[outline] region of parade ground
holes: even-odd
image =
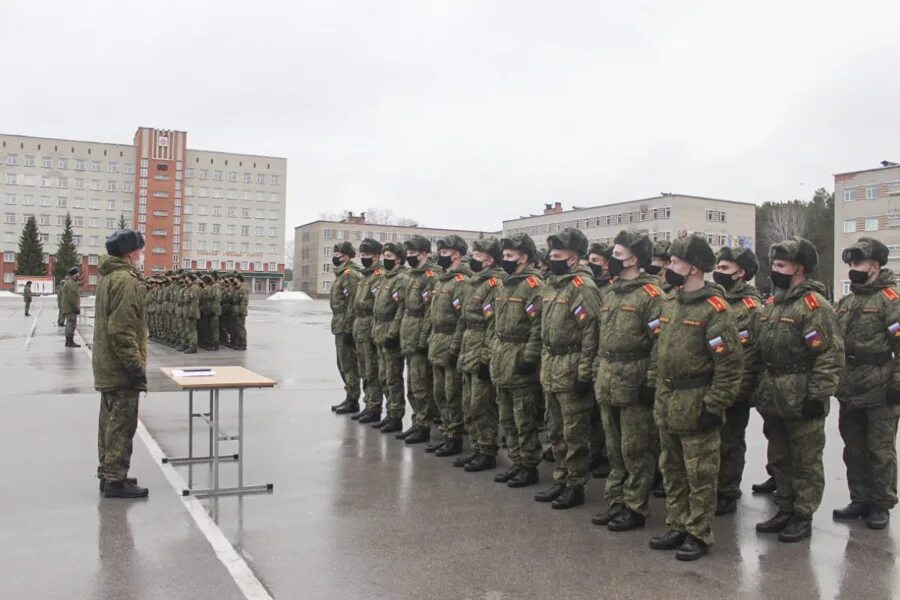
[[[848,502],[835,405],[827,421],[826,492],[809,542],[788,545],[755,531],[754,524],[774,514],[771,497],[751,495],[749,484],[765,480],[765,444],[758,415],[751,419],[742,498],[737,513],[715,520],[716,542],[708,557],[693,563],[676,562],[673,553],[649,550],[648,539],[665,531],[663,500],[651,499],[652,514],[645,529],[617,534],[591,524],[590,516],[604,508],[602,479],[590,481],[584,506],[560,512],[532,500],[533,492],[551,484],[551,464],[542,463],[540,485],[517,490],[492,482],[494,471],[467,473],[450,465],[453,459],[436,457],[328,410],[343,399],[329,326],[330,314],[327,301],[250,301],[247,352],[225,349],[188,355],[151,343],[148,369],[149,393],[141,398],[141,425],[135,440],[131,474],[151,490],[144,500],[102,499],[95,476],[99,394],[93,390],[89,322],[79,326],[79,349],[64,348],[55,299],[37,298],[26,318],[20,298],[0,300],[0,350],[4,413],[0,423],[0,549],[0,599],[320,599],[431,598],[476,600],[638,598],[894,598],[900,585],[897,561],[900,526],[896,521],[885,531],[869,531],[862,522],[835,523],[830,512]],[[160,367],[239,365],[278,381],[274,389],[248,390],[245,402],[244,483],[274,483],[273,493],[201,500],[180,495],[190,467],[161,465],[161,456],[183,456],[187,450],[187,395],[161,374]],[[235,395],[222,392],[221,409],[225,426],[237,418]],[[209,466],[196,465],[192,474],[195,485],[208,483]],[[235,485],[235,464],[222,464],[223,485]],[[498,468],[508,466],[502,450]]]

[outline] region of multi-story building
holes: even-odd
[[[29,215],[35,217],[49,262],[53,259],[67,214],[71,215],[87,291],[97,284],[96,268],[106,237],[116,229],[121,218],[144,233],[147,240],[145,274],[158,273],[174,267],[242,271],[256,294],[275,291],[282,288],[284,265],[284,237],[286,190],[286,158],[187,149],[187,133],[140,127],[129,145],[0,134],[0,198],[4,203],[0,272],[0,289],[12,289],[19,236]]]
[[[421,235],[431,240],[433,252],[437,252],[435,244],[437,240],[451,234],[460,235],[470,246],[474,240],[492,236],[499,237],[499,232],[461,230],[375,224],[366,222],[365,212],[357,217],[351,213],[342,221],[318,220],[296,227],[294,235],[294,288],[314,296],[323,297],[328,295],[334,279],[331,260],[335,244],[349,239],[356,248],[361,240],[367,238],[375,239],[383,243],[392,242],[402,243],[415,235]]]
[[[715,249],[725,246],[755,248],[755,205],[750,203],[677,194],[664,194],[655,197],[591,207],[575,207],[570,210],[563,210],[561,203],[546,204],[543,214],[503,221],[503,235],[508,236],[517,233],[526,233],[533,237],[539,248],[546,249],[546,237],[567,227],[577,228],[583,231],[590,242],[611,243],[617,233],[624,229],[635,229],[646,231],[654,241],[675,239],[690,233],[701,233]]]
[[[900,273],[900,163],[884,161],[881,167],[871,169],[835,174],[835,195],[834,268],[835,298],[839,299],[849,293],[850,282],[847,276],[847,267],[841,259],[843,249],[851,245],[860,237],[866,236],[875,237],[887,245],[890,250],[888,268]]]

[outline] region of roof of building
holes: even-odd
[[[345,221],[337,221],[320,219],[300,225],[294,227],[295,230],[308,227],[320,223],[326,223],[338,225],[353,225],[362,227],[381,228],[386,228],[407,231],[412,231],[425,233],[434,232],[444,232],[446,231],[490,235],[501,235],[502,231],[471,230],[446,227],[435,228],[420,226],[412,226],[381,224],[368,222],[362,223],[349,223]]]
[[[832,175],[836,177],[844,175],[849,175],[862,173],[869,172],[900,168],[900,163],[896,163],[891,161],[882,161],[882,166],[866,169],[845,172],[835,173]]]

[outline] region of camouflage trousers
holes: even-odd
[[[716,492],[720,455],[720,431],[716,429],[708,433],[689,435],[661,434],[661,464],[666,497],[666,524],[669,529],[688,533],[710,545],[715,541],[712,528],[716,507]]]
[[[76,330],[77,320],[77,315],[74,313],[65,313],[65,336],[73,336]]]
[[[231,332],[231,343],[236,349],[245,350],[247,345],[246,320],[246,315],[236,315],[233,320],[233,324]]]
[[[765,429],[768,440],[768,460],[770,471],[776,482],[775,504],[779,509],[793,512],[802,516],[811,516],[818,508],[822,498],[824,487],[823,451],[825,443],[824,417],[818,418],[786,419],[776,416],[765,416]]]
[[[847,472],[847,477],[851,500],[890,509],[897,504],[897,463],[896,440],[898,425],[898,407],[886,405],[877,407],[848,410],[841,404],[839,416],[839,426],[844,445],[843,458]]]
[[[379,345],[377,349],[378,355],[378,368],[380,384],[386,397],[386,412],[389,417],[402,419],[405,412],[404,385],[403,375],[404,365],[404,358],[399,349],[390,349]]]
[[[334,336],[335,338],[335,345],[337,366],[343,382],[346,398],[355,402],[359,402],[360,392],[360,386],[357,354],[355,344],[345,342],[343,334],[338,334]]]
[[[413,423],[421,427],[431,428],[431,419],[437,414],[434,402],[434,374],[433,369],[425,354],[416,353],[406,356],[407,396],[413,415]]]
[[[101,401],[98,431],[98,478],[108,481],[121,481],[128,475],[132,450],[133,438],[137,428],[139,392],[134,390],[118,390],[110,392],[101,392]]]
[[[28,316],[29,316],[30,307],[31,305],[31,301],[25,301],[25,315]]]
[[[743,402],[733,405],[726,410],[724,425],[721,430],[720,467],[718,481],[718,494],[719,498],[734,499],[740,498],[742,494],[740,488],[745,462],[746,445],[745,434],[749,422],[750,408],[749,403]]]
[[[589,434],[589,455],[592,461],[596,456],[607,457],[606,440],[599,404],[595,402],[591,408]]]
[[[183,341],[186,346],[190,348],[196,348],[198,343],[198,337],[197,322],[199,320],[188,318],[184,320],[184,328]]]
[[[496,389],[499,418],[506,439],[509,459],[512,464],[528,468],[536,467],[540,464],[542,449],[538,436],[539,408],[543,403],[543,396],[541,386],[536,383],[518,387]],[[484,453],[485,442],[480,440]],[[496,446],[493,453],[496,454]]]
[[[475,373],[462,373],[462,406],[465,429],[469,437],[472,450],[488,456],[496,456],[499,419],[496,398],[496,390],[491,382],[480,380]]]
[[[202,313],[200,318],[197,322],[198,345],[202,347],[216,347],[219,343],[219,331],[218,316],[210,313]]]
[[[381,412],[384,394],[379,380],[378,357],[377,346],[370,340],[356,340],[356,346],[359,365],[359,372],[362,379],[365,408]]]
[[[594,400],[590,392],[583,394],[572,392],[549,392],[545,393],[549,443],[553,446],[555,466],[553,474],[554,481],[571,486],[584,486],[589,478],[589,429],[590,413]]]
[[[607,455],[609,459],[611,470],[606,482],[604,497],[610,505],[620,504],[645,517],[649,515],[649,494],[652,488],[657,466],[656,453],[658,433],[654,423],[652,408],[639,404],[619,407],[601,403],[600,408],[606,435]]]
[[[443,366],[433,365],[434,379],[434,398],[442,419],[441,431],[445,438],[452,439],[461,439],[464,429],[464,422],[462,408],[462,384],[461,377],[455,366]]]

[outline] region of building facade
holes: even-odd
[[[362,239],[369,238],[375,239],[383,243],[390,242],[401,243],[408,240],[414,235],[421,235],[431,240],[433,252],[437,252],[436,240],[451,234],[456,234],[466,240],[470,247],[474,240],[492,236],[499,237],[500,232],[461,230],[373,224],[366,222],[365,213],[355,217],[351,212],[343,221],[327,221],[319,220],[296,227],[294,236],[294,289],[305,292],[314,297],[328,297],[334,278],[331,261],[334,245],[344,241],[350,241],[356,248]]]
[[[242,271],[256,294],[281,290],[284,268],[284,242],[287,159],[253,155],[187,149],[187,132],[140,127],[129,145],[0,134],[0,197],[3,203],[2,244],[3,259],[0,263],[0,289],[12,289],[19,238],[28,216],[35,216],[48,260],[51,264],[67,214],[71,214],[76,245],[81,256],[85,291],[91,291],[97,282],[96,264],[105,252],[104,239],[117,228],[120,219],[144,232],[146,240],[145,274],[159,273],[174,267]]]
[[[836,300],[849,293],[850,283],[847,274],[848,269],[841,259],[843,249],[851,245],[860,237],[867,236],[877,238],[888,246],[890,252],[887,267],[897,273],[900,269],[900,164],[886,161],[879,168],[836,174],[834,178],[835,184],[834,279]]]

